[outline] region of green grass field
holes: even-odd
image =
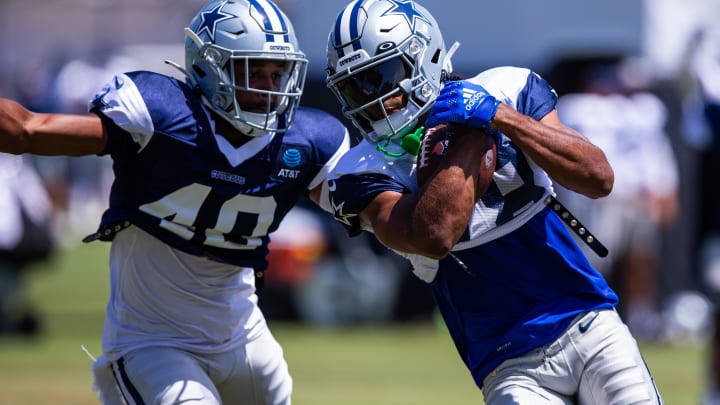
[[[482,404],[481,396],[456,354],[449,338],[442,328],[430,323],[363,326],[349,328],[317,329],[298,324],[271,322],[274,334],[284,347],[295,383],[294,405],[379,404]],[[65,404],[82,405],[99,403],[91,389],[91,361],[80,347],[84,346],[96,356],[100,350],[99,339],[107,293],[107,244],[95,243],[63,252],[51,265],[37,268],[30,278],[30,293],[44,320],[44,334],[36,339],[0,338],[0,405],[50,405]],[[642,345],[642,349],[667,405],[698,404],[704,380],[704,349],[697,346]]]

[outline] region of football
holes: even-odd
[[[453,137],[462,134],[468,134],[482,139],[483,144],[481,149],[483,157],[479,163],[476,186],[476,195],[478,199],[486,192],[492,181],[495,165],[497,148],[494,136],[488,135],[480,129],[462,126],[444,124],[425,130],[416,161],[416,174],[418,183],[421,188],[434,174],[438,168],[439,163],[444,159]]]
[[[435,171],[440,160],[445,156],[450,139],[453,134],[448,125],[440,125],[433,128],[427,129],[423,136],[417,158],[416,167],[418,183],[421,187],[426,183],[428,179]]]

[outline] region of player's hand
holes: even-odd
[[[497,111],[500,102],[486,91],[482,86],[466,81],[452,81],[445,84],[430,112],[425,126],[431,128],[442,123],[456,123],[487,130],[491,129],[491,122]]]

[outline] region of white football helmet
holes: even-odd
[[[410,0],[356,0],[344,8],[339,14],[329,35],[327,50],[328,65],[326,83],[341,103],[344,113],[370,142],[388,142],[402,137],[415,126],[419,117],[430,109],[441,88],[441,84],[447,74],[452,70],[441,32],[435,19],[425,8]],[[402,108],[388,112],[383,105],[383,100],[403,94]]]
[[[243,133],[250,136],[257,136],[270,131],[284,132],[289,127],[296,111],[302,94],[307,68],[307,59],[299,49],[293,26],[285,14],[270,0],[209,1],[197,14],[186,29],[185,52],[186,74],[190,85],[200,90],[205,104]],[[279,61],[285,64],[280,90],[274,91],[250,87],[249,66],[253,61]],[[236,98],[236,91],[242,91],[267,95],[267,108],[265,113],[243,111]]]

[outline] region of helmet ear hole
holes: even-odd
[[[213,96],[213,98],[212,103],[217,106],[227,111],[229,111],[231,106],[232,106],[232,100],[230,96],[217,93]]]
[[[232,107],[232,94],[224,92],[218,91],[218,89],[226,88],[230,88],[228,85],[230,82],[225,73],[215,64],[208,60],[198,60],[192,67],[192,71],[196,81],[203,94],[209,102],[218,108],[226,111]]]
[[[200,79],[201,79],[205,78],[206,74],[201,68],[196,65],[193,65],[192,68],[194,74]]]
[[[433,64],[437,64],[439,62],[440,56],[442,52],[441,49],[437,49],[431,59],[431,61]]]

